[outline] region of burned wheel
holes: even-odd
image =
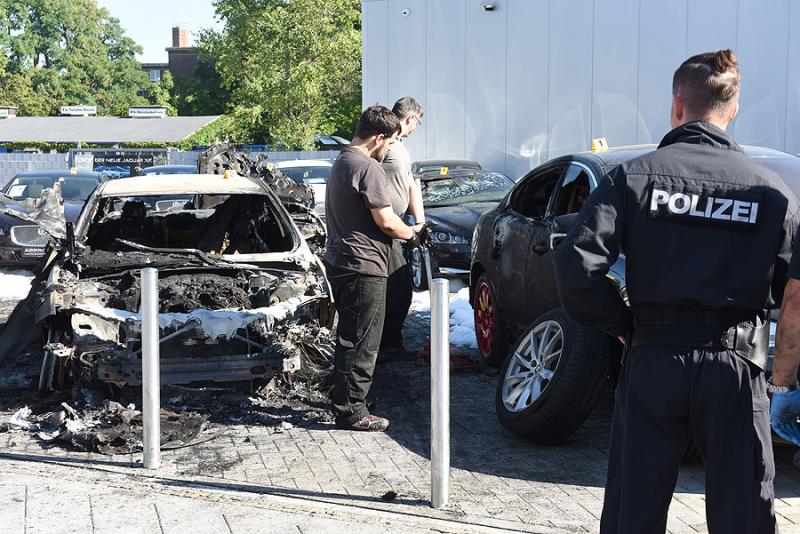
[[[536,319],[517,341],[502,368],[496,396],[496,413],[502,425],[513,432],[545,444],[561,443],[567,440],[589,415],[597,403],[604,387],[609,363],[610,338],[603,333],[578,326],[571,322],[561,310],[557,309],[546,313]]]
[[[505,323],[498,307],[493,286],[485,272],[479,278],[476,286],[473,303],[475,330],[478,347],[480,353],[487,363],[493,366],[499,366],[506,356],[508,348]]]

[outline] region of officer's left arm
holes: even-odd
[[[608,271],[617,259],[621,249],[624,226],[624,198],[625,176],[622,167],[617,167],[603,179],[584,205],[574,226],[556,250],[556,280],[562,306],[570,318],[578,324],[605,331],[614,336],[626,336],[631,330],[631,314],[617,289],[607,278]]]

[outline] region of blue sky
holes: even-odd
[[[188,28],[193,44],[198,32],[204,28],[213,27],[218,29],[222,26],[214,17],[214,9],[211,0],[96,0],[99,5],[106,8],[114,17],[118,18],[127,35],[134,39],[144,49],[142,55],[137,58],[142,62],[167,62],[165,48],[171,46],[171,28],[176,25]]]

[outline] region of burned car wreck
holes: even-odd
[[[324,269],[274,190],[263,180],[230,172],[221,175],[201,174],[125,178],[101,184],[91,196],[74,227],[70,224],[59,249],[51,249],[27,299],[17,307],[0,337],[0,350],[6,351],[15,344],[3,338],[16,335],[35,320],[45,339],[40,390],[86,387],[91,384],[136,385],[141,383],[140,269],[148,267],[158,268],[161,380],[163,384],[266,380],[279,373],[294,373],[309,363],[327,361],[333,309]],[[147,209],[141,197],[189,195],[191,200],[165,210]]]

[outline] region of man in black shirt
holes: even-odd
[[[624,339],[626,351],[616,392],[606,490],[601,526],[601,533],[663,533],[684,447],[690,436],[702,454],[706,469],[707,519],[710,533],[776,533],[773,481],[775,473],[768,413],[769,403],[763,369],[766,365],[769,332],[765,309],[781,303],[794,236],[798,223],[798,207],[793,195],[776,175],[752,162],[724,130],[738,112],[740,77],[735,55],[729,50],[692,56],[677,69],[673,77],[672,128],[655,151],[617,167],[604,178],[582,208],[575,225],[556,251],[557,281],[563,308],[574,321]],[[628,307],[605,276],[622,251],[625,255]]]
[[[371,385],[384,319],[389,255],[392,239],[413,239],[417,228],[408,226],[393,212],[384,172],[379,162],[400,133],[400,122],[390,109],[374,105],[364,111],[357,125],[353,141],[342,151],[332,167],[326,186],[326,212],[328,235],[324,260],[339,318],[336,336],[333,388],[331,395],[337,428],[382,432],[389,426],[389,420],[369,414],[366,405],[366,398]]]

